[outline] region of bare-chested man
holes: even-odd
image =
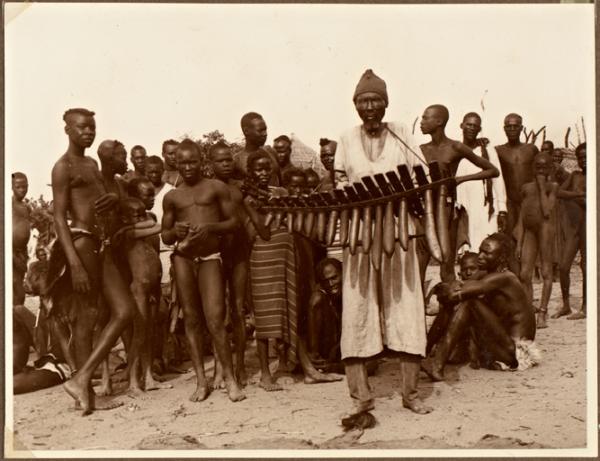
[[[223,253],[223,265],[226,283],[228,284],[230,299],[231,317],[233,326],[235,346],[235,374],[239,384],[243,386],[247,385],[247,375],[244,362],[246,343],[246,332],[244,308],[246,304],[246,294],[248,283],[250,253],[253,237],[257,232],[264,239],[269,239],[270,234],[258,213],[250,204],[251,198],[245,200],[240,189],[241,183],[231,177],[233,172],[233,158],[231,149],[225,142],[218,142],[209,149],[209,161],[216,178],[226,184],[229,189],[237,218],[242,225],[224,238],[222,247]],[[221,383],[221,375],[217,372],[214,385],[218,387]]]
[[[523,185],[521,192],[522,196],[520,217],[515,230],[519,244],[517,252],[521,267],[519,277],[527,293],[529,303],[533,302],[533,294],[532,279],[538,254],[541,262],[541,273],[543,280],[543,287],[537,319],[537,329],[546,328],[547,307],[551,293],[553,278],[553,273],[552,269],[556,227],[556,205],[558,184],[550,180],[553,168],[551,155],[547,153],[541,153],[535,156],[533,163],[534,181]]]
[[[197,379],[197,388],[189,400],[202,401],[209,396],[209,387],[204,372],[202,330],[201,318],[205,320],[223,370],[224,377],[230,400],[239,401],[246,397],[237,383],[233,373],[231,352],[224,325],[225,306],[220,248],[222,235],[234,231],[239,224],[228,187],[220,181],[202,178],[199,171],[201,156],[197,145],[192,140],[184,140],[179,145],[176,152],[178,170],[184,181],[178,188],[167,193],[163,202],[162,239],[167,244],[177,244],[173,260],[179,300],[183,309],[186,334],[190,348],[190,352]],[[204,316],[198,311],[201,303]],[[185,241],[185,252],[180,246]]]
[[[564,214],[564,218],[561,222],[564,237],[563,252],[560,264],[560,281],[563,304],[562,308],[552,317],[557,318],[561,316],[570,314],[567,318],[571,320],[582,319],[586,318],[586,143],[582,143],[576,149],[577,162],[580,170],[573,171],[566,181],[562,184],[558,192],[558,196],[561,200],[561,210]],[[580,255],[580,263],[583,279],[581,308],[571,314],[571,310],[569,297],[570,281],[570,273],[573,262],[578,251]]]
[[[480,172],[456,178],[456,186],[466,181],[481,180],[496,177],[499,173],[492,163],[476,154],[463,143],[448,138],[445,133],[445,128],[449,118],[448,109],[442,105],[432,105],[425,109],[421,122],[421,130],[423,134],[430,135],[432,139],[429,143],[420,146],[427,162],[438,162],[441,170],[447,176],[455,176],[460,160],[465,159],[482,169]],[[442,281],[450,281],[456,278],[454,266],[456,258],[458,226],[458,220],[454,216],[455,201],[449,196],[447,201],[448,213],[451,217],[450,224],[450,250],[448,259],[442,262],[440,273]],[[429,260],[429,255],[425,255],[421,264],[422,280],[424,280],[424,272]]]
[[[134,178],[139,177],[145,177],[146,173],[146,163],[147,155],[146,150],[142,145],[137,145],[132,148],[130,154],[130,159],[135,169],[127,171],[123,177],[124,181],[129,181]]]
[[[337,142],[326,138],[321,138],[319,142],[320,146],[320,159],[322,164],[328,172],[322,179],[316,190],[320,192],[324,192],[332,190],[335,188],[335,179],[334,166],[335,154],[337,147]]]
[[[280,186],[279,180],[280,176],[279,167],[275,152],[271,147],[265,145],[267,138],[267,126],[264,119],[260,114],[253,112],[248,112],[241,119],[241,126],[245,141],[245,145],[242,150],[234,154],[234,178],[239,179],[243,179],[248,175],[247,160],[250,154],[261,149],[268,153],[272,164],[272,171],[269,185],[274,186]]]
[[[455,344],[463,335],[468,325],[473,325],[478,346],[486,350],[491,357],[494,368],[505,369],[526,369],[539,363],[540,355],[534,342],[536,330],[534,309],[528,301],[524,288],[515,274],[507,270],[507,264],[512,247],[508,236],[496,232],[484,240],[481,245],[478,260],[479,268],[488,273],[477,280],[456,281],[448,283],[442,283],[438,292],[438,297],[441,303],[458,303],[445,336],[433,356],[422,362],[422,367],[433,380],[444,380],[443,371],[447,359]]]
[[[505,228],[505,233],[512,237],[520,213],[521,199],[521,191],[523,184],[533,181],[533,172],[532,165],[535,155],[539,152],[537,148],[534,144],[521,143],[520,137],[523,130],[522,117],[514,112],[506,116],[504,120],[504,131],[509,142],[496,147],[507,195],[507,220]],[[516,266],[511,265],[511,270],[516,270]]]
[[[273,148],[275,151],[275,155],[279,168],[279,183],[282,184],[282,179],[285,174],[289,169],[296,168],[296,166],[292,163],[290,158],[292,150],[291,145],[291,141],[289,137],[285,135],[282,135],[274,139],[273,144]]]
[[[30,210],[24,199],[28,190],[28,183],[26,175],[20,172],[12,173],[12,189],[13,193],[12,202],[13,263],[13,306],[23,305],[25,300],[24,277],[27,270],[28,253],[27,246],[30,237],[31,227],[29,219],[30,215]]]
[[[164,159],[164,171],[162,181],[176,187],[183,182],[176,165],[176,155],[175,153],[179,142],[172,139],[163,142],[162,147],[162,155]]]
[[[63,118],[66,124],[65,131],[69,137],[69,146],[66,153],[58,160],[52,171],[52,181],[55,225],[60,246],[66,260],[67,272],[74,293],[73,306],[76,311],[73,336],[77,374],[63,386],[81,407],[85,416],[95,410],[94,393],[91,387],[92,373],[107,356],[116,340],[130,321],[135,311],[135,304],[119,270],[112,249],[106,246],[113,226],[111,210],[115,209],[119,195],[119,186],[112,175],[112,182],[104,181],[95,161],[84,154],[95,138],[95,128],[94,113],[84,109],[71,109],[66,112]],[[92,352],[92,341],[100,290],[111,311],[110,322],[104,328]],[[106,141],[99,146],[99,155],[101,159],[107,150],[112,154],[116,149],[123,158],[126,154],[120,142]],[[67,212],[71,220],[70,228],[67,222]]]

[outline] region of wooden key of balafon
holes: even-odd
[[[351,224],[349,236],[349,248],[351,255],[355,255],[357,247],[359,234],[360,225],[361,219],[361,209],[358,207],[353,207],[351,214]],[[360,199],[354,188],[350,186],[344,186],[344,190],[350,202],[358,202]]]
[[[368,205],[364,205],[362,212],[362,232],[361,234],[362,252],[367,255],[370,250],[372,242],[372,222],[373,218],[372,213],[373,213],[372,206]],[[355,182],[353,186],[361,200],[368,200],[371,198],[365,187],[361,183]]]
[[[306,237],[311,238],[313,231],[316,216],[314,211],[308,209],[304,217],[303,228],[303,232]],[[309,208],[316,206],[315,202],[311,196],[306,196],[302,198],[306,204]]]
[[[322,243],[325,241],[326,228],[327,222],[327,210],[319,210],[317,214],[317,240]],[[320,193],[312,195],[318,207],[325,207],[327,204]]]
[[[435,222],[434,210],[433,193],[432,189],[426,189],[424,193],[425,209],[424,222],[426,242],[431,255],[435,259],[439,262],[442,262],[442,251],[439,242]],[[429,184],[425,172],[421,166],[419,165],[414,167],[415,176],[420,187],[421,186],[425,186]]]
[[[375,214],[373,230],[372,243],[370,251],[370,260],[375,270],[380,270],[381,266],[383,231],[383,222],[384,204],[377,204],[375,207]],[[379,198],[383,195],[371,177],[366,176],[366,177],[361,178],[363,182],[367,187],[369,193],[372,198]]]
[[[335,233],[340,212],[336,209],[332,209],[329,214],[327,221],[326,233],[325,238],[325,242],[326,246],[331,246],[335,238]],[[333,193],[327,192],[322,192],[321,196],[327,204],[327,205],[332,206],[339,205]]]
[[[388,257],[392,256],[394,252],[395,242],[395,232],[394,209],[394,202],[390,200],[386,202],[385,207],[383,225],[383,250]],[[393,188],[386,180],[384,174],[376,174],[374,177],[381,191],[384,196],[389,196],[393,194]]]
[[[409,191],[415,188],[407,165],[402,164],[397,166],[401,181],[403,186],[406,191]],[[423,206],[418,195],[415,194],[408,199],[409,208],[412,213],[418,217],[422,216],[424,212]]]
[[[299,207],[295,213],[294,222],[294,231],[301,234],[303,227],[303,223],[305,215],[305,211],[302,209],[306,207],[305,203],[301,197],[293,197],[295,207]]]
[[[398,218],[397,226],[399,243],[401,247],[405,252],[408,248],[408,212],[407,199],[402,197],[399,201]],[[398,176],[395,171],[390,171],[385,174],[396,193],[400,193],[405,191],[400,178]]]
[[[346,208],[342,208],[340,212],[340,245],[345,246],[348,240],[348,236],[350,221],[350,209]],[[336,189],[333,191],[337,201],[342,204],[350,203],[343,190]]]
[[[450,225],[450,210],[448,210],[447,198],[449,193],[448,186],[445,184],[441,184],[437,196],[438,199],[436,209],[436,228],[444,262],[447,262],[454,257],[451,254],[451,248],[450,233],[449,229]],[[438,162],[431,162],[429,165],[429,170],[432,181],[436,181],[444,179],[446,178]]]

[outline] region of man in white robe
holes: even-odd
[[[341,347],[350,394],[355,404],[354,414],[366,412],[374,408],[374,399],[367,379],[366,360],[382,352],[386,348],[397,353],[402,370],[402,381],[401,392],[404,406],[419,414],[429,413],[431,409],[423,404],[418,398],[417,388],[421,357],[425,355],[426,343],[426,329],[424,303],[417,259],[415,238],[410,238],[407,252],[402,249],[397,240],[392,258],[383,254],[380,270],[376,270],[371,263],[369,254],[364,254],[360,245],[353,256],[345,246],[343,257],[343,300]],[[363,123],[343,134],[339,140],[334,163],[337,188],[360,181],[362,177],[395,170],[398,164],[406,164],[411,171],[414,164],[421,163],[419,151],[408,129],[402,124],[381,122],[388,104],[386,83],[368,69],[359,80],[354,96],[355,107]],[[415,236],[415,220],[409,216],[409,235]]]
[[[467,250],[478,252],[480,243],[489,235],[503,229],[506,221],[506,191],[502,175],[491,179],[480,181],[471,181],[462,183],[457,189],[457,206],[461,206],[467,211],[468,219],[468,226],[469,244]],[[473,152],[489,161],[500,171],[500,166],[498,156],[495,149],[491,145],[488,149],[486,139],[476,139],[481,130],[481,118],[475,111],[465,115],[460,126],[463,133],[463,143],[473,150]],[[462,176],[479,172],[478,168],[470,162],[460,162],[457,172],[457,176]]]

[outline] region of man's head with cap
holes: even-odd
[[[376,75],[371,69],[367,69],[361,77],[357,85],[354,93],[353,100],[356,104],[357,97],[362,94],[371,92],[379,95],[385,102],[386,108],[388,104],[387,88],[385,81]]]
[[[372,132],[378,131],[385,113],[388,104],[388,98],[386,84],[384,80],[375,75],[370,68],[364,72],[357,85],[354,94],[353,100],[357,111],[364,124],[366,130]]]

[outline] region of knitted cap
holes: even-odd
[[[388,103],[388,97],[387,93],[386,84],[384,80],[375,75],[371,69],[367,69],[364,73],[361,78],[356,87],[353,99],[354,102],[358,96],[363,93],[372,92],[376,93],[382,97],[387,105]]]

